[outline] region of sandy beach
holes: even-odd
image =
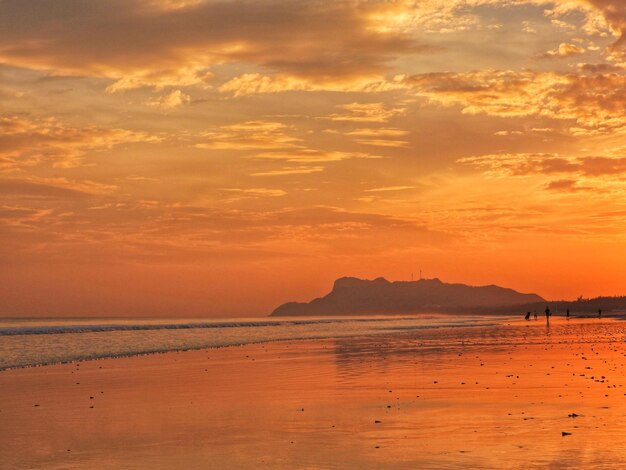
[[[554,319],[548,329],[544,321],[517,322],[491,327],[443,329],[351,338],[279,342],[245,346],[70,363],[0,372],[0,467],[8,469],[223,468],[623,468],[626,455],[623,433],[626,398],[623,386],[626,324],[617,319]]]

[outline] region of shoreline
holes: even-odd
[[[14,341],[13,349],[17,350],[22,349],[24,341],[41,341],[31,346],[31,356],[37,353],[37,348],[45,346],[42,342],[46,336],[59,341],[71,339],[83,342],[83,352],[60,360],[43,360],[36,356],[31,359],[35,363],[0,365],[0,372],[17,369],[101,359],[128,357],[182,351],[187,351],[283,341],[320,340],[327,338],[345,338],[372,335],[395,334],[404,327],[405,331],[444,328],[459,328],[485,326],[494,326],[512,320],[511,316],[499,316],[489,317],[481,316],[471,317],[478,323],[468,323],[468,317],[444,316],[419,316],[411,317],[403,316],[394,318],[361,316],[356,317],[308,319],[283,319],[274,321],[226,322],[220,320],[212,324],[204,323],[188,323],[185,319],[183,324],[170,323],[150,324],[122,324],[112,323],[105,326],[98,324],[91,325],[39,326],[41,333],[33,333],[34,327],[13,327],[0,330],[0,348],[3,341]],[[160,335],[158,340],[130,351],[107,349],[106,340],[108,334],[121,335],[132,334],[138,343],[152,335]],[[208,336],[208,332],[224,334],[228,331],[236,332],[238,328],[252,328],[257,337],[244,334],[238,337],[228,336],[221,338]],[[345,331],[338,330],[314,332],[305,327],[324,327],[328,325],[340,325],[346,327]],[[195,334],[195,345],[190,343],[185,336],[181,336],[178,344],[165,345],[176,335]],[[365,326],[383,325],[382,329],[363,329],[357,330],[346,328],[353,324],[361,324]],[[446,322],[432,324],[422,323],[434,319],[445,319]],[[383,326],[391,321],[400,322],[400,326]],[[301,336],[294,335],[294,327],[302,329]],[[99,342],[104,349],[98,350],[95,345]],[[59,347],[65,347],[65,343],[59,343]],[[260,330],[265,327],[266,333]]]
[[[176,353],[218,349],[251,345],[287,342],[321,341],[328,339],[355,338],[370,336],[393,335],[400,331],[391,331],[373,332],[365,334],[326,336],[313,336],[298,338],[261,339],[253,341],[211,346],[199,346],[186,348],[158,349],[122,354],[94,356],[84,356],[62,361],[43,362],[41,363],[0,367],[0,374],[7,371],[36,368],[58,365],[136,357]],[[517,316],[509,315],[499,317],[500,323],[488,323],[473,325],[445,325],[407,329],[407,331],[447,328],[474,328],[500,326],[511,324],[523,324],[534,325],[543,322],[544,318],[541,314],[537,320],[532,319],[527,322]],[[621,321],[626,319],[626,314],[622,315],[607,315],[598,320],[614,320]],[[569,321],[582,320],[594,320],[599,318],[593,315],[583,316],[572,316]],[[140,329],[128,329],[128,331],[151,331],[159,328],[142,328]],[[65,332],[61,333],[41,333],[44,334],[82,334],[82,332],[70,333]],[[553,319],[564,319],[567,317],[554,315]],[[186,327],[172,329],[186,330],[192,328]],[[352,319],[368,319],[364,317],[352,317]],[[93,333],[106,333],[106,331],[93,331]],[[0,336],[21,336],[5,334]],[[212,328],[199,326],[198,329]],[[401,317],[401,319],[412,319],[409,317]],[[315,323],[311,321],[306,324]]]

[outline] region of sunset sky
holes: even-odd
[[[76,0],[2,0],[0,8],[0,316],[131,315],[218,316],[266,314],[283,301],[309,299],[324,294],[340,275],[410,279],[411,273],[471,284],[498,284],[550,298],[626,294],[626,40],[626,3],[622,0],[352,0],[348,1]]]

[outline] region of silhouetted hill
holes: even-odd
[[[523,294],[510,289],[493,285],[476,287],[462,284],[449,284],[436,279],[425,279],[417,281],[406,281],[390,282],[383,278],[372,280],[363,280],[345,276],[335,281],[332,291],[324,297],[315,299],[308,303],[289,302],[278,307],[272,312],[272,316],[329,315],[386,314],[396,314],[430,312],[451,312],[464,311],[469,312],[477,309],[486,310],[547,302],[543,298],[535,294]]]

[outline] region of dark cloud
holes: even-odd
[[[583,173],[589,176],[618,175],[621,174],[626,174],[626,158],[593,157],[588,157],[581,160],[581,169]]]
[[[0,179],[0,195],[6,196],[23,196],[39,198],[67,198],[86,197],[92,194],[88,191],[87,187],[73,187],[69,184],[63,185],[59,181],[55,184],[51,182],[47,182],[31,181],[23,179]]]
[[[626,75],[623,70],[619,73],[570,73],[499,70],[435,73],[415,75],[406,78],[405,83],[414,89],[416,93],[444,106],[456,105],[461,106],[466,114],[485,114],[504,117],[539,116],[559,120],[571,120],[570,133],[577,136],[605,134],[620,132],[626,127],[626,119],[623,112],[626,106]]]
[[[546,187],[547,190],[559,192],[570,192],[591,191],[595,189],[587,186],[579,186],[577,180],[571,179],[563,179],[561,180],[550,181]]]
[[[0,60],[18,65],[35,66],[68,72],[112,76],[122,71],[160,70],[173,76],[180,67],[200,68],[226,61],[247,61],[296,76],[333,77],[352,76],[384,70],[386,62],[399,54],[423,51],[425,47],[415,43],[404,33],[378,30],[371,25],[370,11],[377,3],[334,2],[302,0],[285,2],[276,0],[254,1],[245,0],[201,2],[187,7],[170,10],[157,6],[158,2],[134,0],[7,0],[0,3]]]
[[[583,72],[583,73],[594,74],[619,73],[623,73],[624,69],[620,67],[610,64],[600,63],[602,64],[589,64],[585,63],[578,65],[579,70]]]
[[[476,157],[465,158],[458,161],[483,169],[489,173],[505,176],[550,175],[558,174],[585,177],[619,176],[626,174],[626,157],[591,156],[574,158],[565,158],[549,154],[493,154]]]
[[[590,4],[599,9],[613,30],[617,31],[620,35],[617,41],[612,46],[610,49],[614,52],[621,54],[626,54],[626,2],[623,0],[587,0]]]

